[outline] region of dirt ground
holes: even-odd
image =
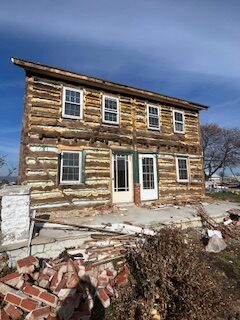
[[[223,251],[219,253],[208,253],[204,252],[203,257],[208,265],[213,278],[215,278],[221,291],[226,304],[225,312],[220,319],[239,320],[240,318],[240,241],[233,240],[229,240],[227,243],[228,247]]]
[[[205,246],[202,240],[200,233],[195,230],[191,229],[186,231],[189,237],[190,238],[194,238],[195,241],[202,243],[202,249],[200,253],[200,259],[204,261],[213,280],[215,280],[218,288],[221,294],[224,305],[223,311],[218,316],[215,320],[240,320],[240,241],[231,239],[226,240],[227,248],[223,251],[219,253],[209,253],[205,251]],[[111,308],[107,309],[104,317],[99,319],[111,320],[115,319],[114,312]],[[178,320],[187,320],[182,318]],[[204,318],[198,318],[202,320]]]

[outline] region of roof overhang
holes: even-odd
[[[189,109],[200,110],[204,110],[208,109],[208,106],[200,104],[185,100],[163,95],[158,93],[142,89],[129,86],[108,81],[77,73],[45,65],[24,60],[17,58],[11,58],[12,63],[23,68],[28,72],[45,76],[70,82],[110,91],[112,92],[125,94],[139,98],[143,98],[152,101]]]

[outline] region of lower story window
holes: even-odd
[[[188,182],[188,159],[186,158],[181,157],[177,157],[176,161],[177,167],[177,180],[180,182]]]
[[[82,152],[69,151],[65,151],[61,153],[61,161],[60,182],[63,183],[81,183],[81,175],[82,169],[81,171],[82,159]]]

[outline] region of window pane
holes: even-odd
[[[187,163],[186,159],[178,159],[179,168],[182,169],[186,169],[187,168],[187,164],[186,161]]]
[[[182,122],[183,120],[183,114],[178,112],[175,112],[175,120],[178,121]]]
[[[79,105],[68,103],[66,101],[65,106],[65,115],[80,116],[80,105]]]
[[[80,92],[68,90],[66,90],[66,100],[67,102],[78,103],[79,105],[80,101]]]
[[[80,179],[80,173],[79,160],[80,154],[78,153],[64,152],[62,155],[62,181],[79,181]]]
[[[80,117],[81,111],[81,107],[80,103],[81,99],[81,92],[69,90],[70,89],[65,89],[65,107],[64,114],[66,115]]]
[[[175,125],[175,127],[176,131],[183,132],[183,123],[176,122]]]
[[[185,159],[178,159],[178,163],[179,177],[180,180],[188,180],[187,164],[187,160]]]
[[[113,110],[117,111],[117,101],[116,99],[106,98],[105,99],[105,109],[109,110]]]
[[[109,112],[105,112],[105,118],[104,120],[112,122],[115,122],[116,124],[117,120],[117,114],[115,113]]]
[[[63,155],[63,165],[66,166],[79,166],[79,153],[74,153],[64,152]]]
[[[158,115],[158,108],[156,107],[149,106],[149,114]]]
[[[69,167],[63,167],[63,170],[62,181],[79,181],[79,168]]]
[[[149,116],[149,127],[159,128],[159,118],[157,117],[153,117]]]

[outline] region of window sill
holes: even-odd
[[[148,130],[157,132],[161,132],[160,128],[154,128],[148,127]]]
[[[190,181],[188,180],[177,180],[177,183],[184,184],[189,184]]]
[[[112,126],[115,127],[119,126],[119,123],[115,123],[111,122],[102,121],[102,125],[108,126]]]
[[[59,186],[65,186],[78,185],[82,185],[85,183],[81,182],[61,182],[60,181]]]
[[[83,120],[83,117],[79,116],[80,117],[76,116],[62,115],[62,118],[67,119],[79,120]]]

